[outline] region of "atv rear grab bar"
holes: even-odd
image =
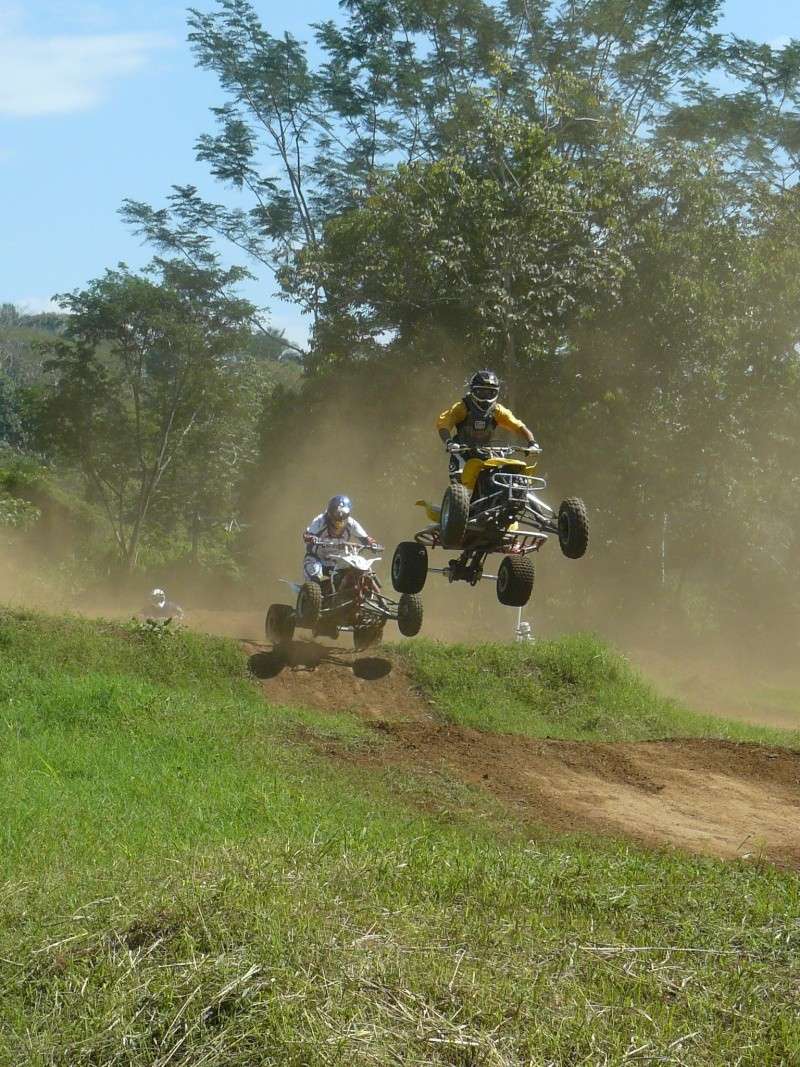
[[[503,536],[499,546],[490,550],[506,555],[524,555],[541,549],[548,539],[548,533],[541,531],[516,530],[506,532]],[[414,535],[415,542],[428,548],[442,547],[441,542],[441,532],[439,526],[431,525]],[[436,568],[428,568],[433,572]]]

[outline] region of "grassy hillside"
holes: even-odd
[[[429,641],[406,642],[400,650],[422,689],[448,719],[463,725],[500,732],[578,740],[643,740],[667,737],[716,737],[733,740],[750,740],[800,747],[800,732],[771,729],[694,713],[674,700],[661,696],[616,652],[591,635],[579,634],[533,644],[451,645]]]
[[[760,864],[735,864],[523,831],[476,795],[446,825],[405,805],[383,780],[333,768],[304,743],[309,736],[331,736],[354,747],[378,743],[355,719],[263,705],[260,690],[244,676],[244,658],[233,643],[192,635],[8,614],[0,617],[0,793],[3,799],[0,903],[0,1064],[63,1065],[443,1064],[454,1065],[664,1063],[790,1065],[800,1057],[797,877]]]

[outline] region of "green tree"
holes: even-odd
[[[612,300],[626,268],[622,214],[628,183],[625,169],[612,159],[590,174],[577,169],[556,152],[551,139],[536,125],[502,115],[488,100],[482,100],[483,118],[463,144],[435,162],[405,165],[375,182],[373,191],[358,208],[345,212],[326,226],[322,243],[301,253],[285,284],[310,306],[321,291],[314,348],[316,361],[380,348],[388,335],[397,348],[440,330],[454,344],[494,363],[510,377],[537,356],[557,350],[570,326]]]
[[[189,462],[194,446],[214,450],[214,431],[221,431],[235,401],[235,383],[228,366],[250,337],[246,326],[255,311],[250,303],[237,297],[231,288],[242,278],[241,270],[198,269],[179,262],[156,260],[150,270],[138,275],[121,266],[81,290],[57,298],[70,315],[65,338],[50,344],[48,368],[55,376],[55,384],[42,413],[43,438],[54,451],[83,472],[93,498],[100,504],[111,527],[120,557],[130,569],[136,565],[152,513],[167,472]]]
[[[450,151],[474,125],[482,126],[479,90],[491,92],[503,114],[542,126],[565,159],[590,167],[618,137],[680,136],[726,148],[729,170],[749,180],[755,169],[785,183],[793,175],[800,134],[796,106],[800,89],[800,45],[776,49],[714,34],[722,0],[597,0],[580,4],[542,0],[347,0],[340,19],[312,26],[320,61],[312,64],[306,46],[291,35],[274,36],[266,30],[249,0],[218,0],[210,11],[189,10],[189,39],[200,67],[217,75],[225,99],[213,111],[217,129],[196,140],[196,156],[220,183],[236,190],[236,204],[208,201],[191,185],[175,185],[164,208],[131,199],[123,205],[123,217],[160,248],[187,256],[194,263],[208,262],[220,240],[230,242],[271,273],[291,264],[298,250],[315,250],[328,220],[358,205],[382,173],[400,163],[434,162]],[[322,292],[308,303],[315,314]]]
[[[242,483],[257,454],[257,424],[262,405],[280,383],[290,384],[296,380],[299,373],[294,365],[284,365],[270,357],[276,349],[263,334],[247,336],[247,347],[231,355],[225,366],[225,402],[218,405],[213,419],[206,419],[193,429],[190,447],[185,452],[180,463],[171,465],[160,482],[154,506],[154,519],[163,540],[175,547],[182,543],[189,565],[236,566],[234,558],[240,524]],[[277,352],[285,350],[285,342],[278,345]]]

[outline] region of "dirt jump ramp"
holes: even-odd
[[[448,774],[476,788],[486,790],[533,823],[564,831],[580,831],[630,837],[649,845],[670,846],[727,858],[760,858],[800,868],[800,752],[758,745],[710,739],[673,739],[645,742],[597,743],[534,739],[517,735],[488,733],[442,722],[434,707],[419,694],[400,663],[383,653],[358,657],[335,649],[297,642],[286,655],[261,646],[249,645],[251,668],[260,678],[266,698],[272,703],[353,712],[372,722],[384,743],[364,751],[326,743],[325,750],[332,759],[377,766],[391,764]]]

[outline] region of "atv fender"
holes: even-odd
[[[437,524],[440,522],[441,508],[439,505],[434,505],[424,500],[418,500],[415,505],[425,509],[429,521]]]

